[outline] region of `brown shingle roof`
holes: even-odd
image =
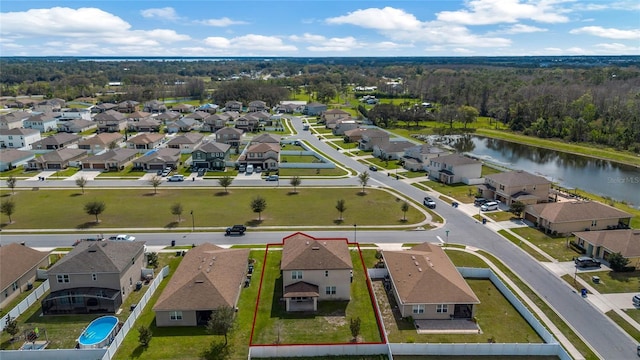
[[[398,294],[403,304],[476,304],[480,301],[444,252],[439,246],[425,242],[405,251],[383,251],[385,263]]]
[[[319,287],[316,285],[308,283],[303,281],[298,282],[294,283],[285,287],[284,294],[283,296],[286,298],[301,297],[319,297]]]
[[[123,135],[119,133],[101,133],[94,136],[88,138],[79,142],[79,145],[107,145],[113,142],[117,142],[123,138]]]
[[[506,186],[514,186],[537,185],[543,185],[552,183],[547,179],[541,176],[535,175],[525,171],[518,170],[506,172],[487,175],[485,179],[491,179],[497,183],[502,184]]]
[[[202,134],[198,133],[187,133],[185,134],[176,136],[167,143],[169,145],[190,144],[195,144],[201,141],[204,137]]]
[[[144,133],[129,139],[127,142],[133,144],[148,144],[157,142],[164,138],[164,135],[155,133]]]
[[[296,233],[283,239],[284,244],[281,263],[281,270],[320,270],[343,269],[352,269],[353,267],[346,238],[344,239],[315,238],[309,235],[302,233]]]
[[[205,243],[188,251],[181,263],[175,272],[153,308],[154,311],[184,310],[210,310],[225,306],[234,307],[244,280],[248,265],[249,249],[225,249],[209,243]]]
[[[527,210],[553,223],[570,222],[588,220],[625,218],[630,218],[631,214],[625,212],[604,204],[598,202],[586,201],[575,201],[571,202],[560,202],[531,205]]]
[[[602,246],[613,252],[619,252],[625,257],[640,257],[640,230],[636,229],[622,229],[620,230],[586,231],[573,233],[578,237],[583,239],[596,246]]]
[[[6,289],[11,284],[17,280],[34,267],[46,258],[49,254],[45,252],[41,252],[26,246],[15,243],[11,243],[6,245],[0,246],[0,290]]]

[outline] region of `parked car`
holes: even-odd
[[[254,170],[254,166],[252,164],[248,164],[250,165],[247,165],[246,170],[246,174],[252,174]]]
[[[169,167],[166,168],[162,171],[161,176],[166,177],[171,173],[173,169]]]
[[[633,296],[632,301],[634,306],[640,306],[640,294]]]
[[[377,166],[373,165],[372,164],[369,168],[370,171],[374,172],[378,171],[378,170]]]
[[[156,175],[161,176],[163,174],[163,170],[157,170]]]
[[[198,168],[197,176],[200,177],[204,176],[206,174],[207,170],[206,168],[200,168],[199,170]]]
[[[184,176],[182,175],[173,175],[167,179],[169,180],[167,181],[172,182],[177,182],[184,181]]]
[[[262,171],[262,170],[261,166],[257,166],[256,168],[255,166],[255,172],[257,173],[261,173]]]
[[[436,204],[434,200],[433,199],[429,197],[425,197],[423,200],[423,204],[428,208],[430,209],[434,209],[436,208]]]
[[[591,257],[583,256],[580,257],[576,258],[574,261],[577,267],[583,268],[590,267],[597,267],[597,268],[601,267],[601,262]]]
[[[120,235],[113,236],[109,238],[109,240],[116,241],[134,241],[136,238],[133,236],[124,234],[120,234]]]
[[[489,200],[481,197],[477,198],[475,198],[474,203],[474,205],[479,206],[481,206],[488,202],[489,202]]]
[[[497,210],[498,208],[498,203],[494,201],[490,201],[482,205],[481,208],[482,211],[488,211]]]
[[[232,226],[227,228],[225,234],[226,235],[234,235],[232,234],[242,235],[244,234],[246,230],[246,226],[242,225],[234,225]]]
[[[277,181],[279,180],[279,176],[277,175],[270,175],[265,178],[266,181]]]
[[[246,168],[245,165],[239,165],[239,167],[238,171],[241,173],[245,172]]]

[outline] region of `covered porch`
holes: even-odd
[[[317,311],[317,306],[319,294],[318,286],[316,285],[301,281],[287,286],[285,287],[284,296],[287,312],[294,312]]]

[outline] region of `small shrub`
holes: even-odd
[[[152,337],[152,333],[149,327],[142,325],[138,327],[139,337],[138,336],[139,344],[143,347],[148,347]]]

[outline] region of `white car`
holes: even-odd
[[[113,237],[110,237],[110,240],[117,241],[134,241],[135,239],[135,237],[130,235],[121,234]]]

